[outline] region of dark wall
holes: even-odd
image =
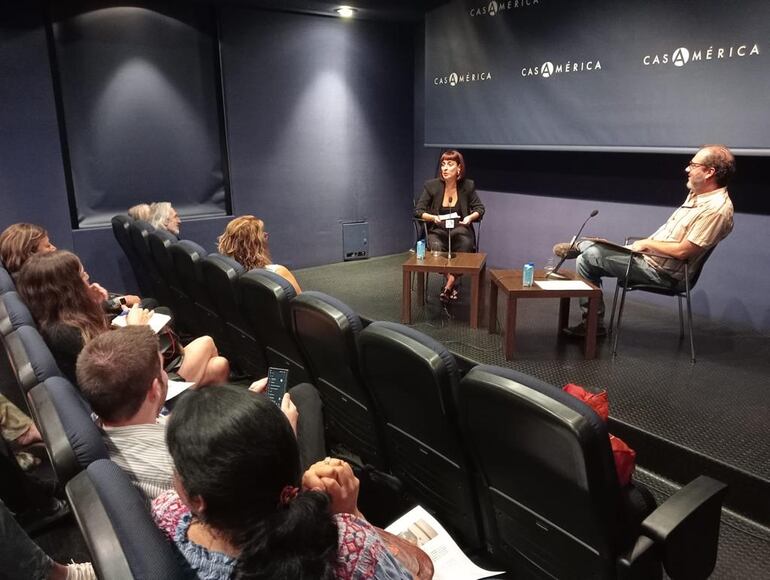
[[[342,260],[342,222],[368,220],[372,255],[381,255],[405,250],[411,240],[410,233],[412,157],[412,28],[390,24],[241,9],[224,9],[221,18],[222,61],[228,128],[234,213],[252,213],[266,220],[275,259],[297,267]]]
[[[266,220],[274,260],[293,268],[342,260],[342,222],[366,219],[370,224],[370,251],[373,256],[404,250],[411,240],[412,116],[413,61],[412,26],[222,7],[218,24],[222,39],[222,79],[232,181],[233,214],[253,213]],[[0,22],[0,121],[0,197],[3,203],[0,229],[18,220],[44,224],[56,244],[77,251],[94,280],[117,292],[135,290],[128,267],[108,227],[72,230],[45,25],[44,8],[21,9],[15,6],[12,18]],[[182,236],[194,240],[212,252],[227,218],[183,219]],[[83,161],[94,165],[114,163],[116,159],[100,159],[92,157]],[[178,156],[184,157],[190,144],[178,138]],[[150,128],[145,128],[145,139],[157,138]],[[168,171],[184,182],[183,171]],[[147,201],[163,198],[161,193],[154,193]],[[215,87],[216,78],[202,79]]]
[[[4,9],[4,19],[0,23],[0,229],[11,223],[23,221],[41,224],[48,229],[52,237],[61,248],[72,248],[72,243],[66,185],[64,175],[45,30],[40,25],[43,10],[31,3],[22,8],[18,7],[13,13]]]

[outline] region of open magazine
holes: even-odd
[[[446,530],[437,520],[422,507],[418,505],[406,514],[387,527],[386,531],[420,547],[430,558],[434,567],[434,580],[475,580],[503,574],[503,571],[488,571],[477,566],[465,555]]]

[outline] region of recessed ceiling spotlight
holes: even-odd
[[[340,6],[335,10],[339,16],[345,18],[349,18],[353,17],[357,10],[350,6]]]

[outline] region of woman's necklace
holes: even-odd
[[[195,543],[200,545],[211,551],[223,553],[234,558],[238,556],[239,551],[234,548],[222,535],[216,532],[206,524],[197,518],[192,521],[188,530],[188,538]]]

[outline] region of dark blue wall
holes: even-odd
[[[373,256],[404,250],[411,241],[412,117],[413,61],[412,26],[222,7],[219,20],[222,42],[222,71],[232,186],[233,214],[252,213],[266,220],[274,260],[291,268],[342,261],[342,222],[367,219],[370,225],[370,251]],[[44,224],[58,246],[75,249],[93,278],[116,292],[136,290],[127,265],[108,228],[71,230],[52,78],[42,10],[33,7],[0,24],[0,116],[2,131],[0,135],[0,229],[18,220]],[[183,219],[182,236],[196,241],[212,252],[227,218]],[[179,139],[179,154],[184,155],[186,143]]]

